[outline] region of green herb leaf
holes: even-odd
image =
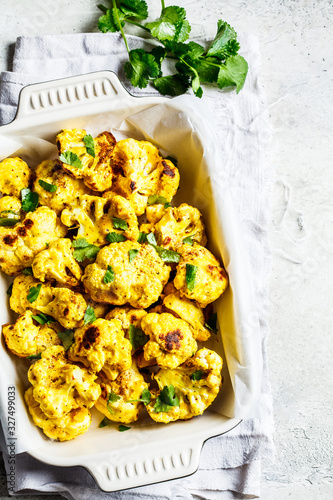
[[[27,356],[26,359],[33,360],[37,360],[41,359],[41,353],[37,353],[39,354],[31,355]]]
[[[147,239],[148,233],[144,232],[140,232],[139,235],[137,242],[142,244],[147,242]]]
[[[161,196],[157,194],[153,194],[148,197],[148,205],[160,204],[164,204],[165,209],[166,208],[170,206],[170,202],[163,196]]]
[[[143,402],[145,405],[146,406],[150,403],[151,399],[151,394],[148,388],[145,388],[143,391],[140,399],[136,399],[125,401],[128,402]]]
[[[193,372],[190,377],[190,379],[194,381],[198,381],[202,379],[203,372],[201,371],[203,370],[198,370],[194,372]]]
[[[128,223],[124,220],[119,218],[113,217],[112,219],[113,227],[116,229],[123,230],[127,230],[129,226],[128,227]]]
[[[97,320],[95,313],[95,312],[92,306],[88,305],[85,312],[84,317],[84,325],[90,324]]]
[[[146,235],[148,236],[146,238],[148,243],[152,245],[157,245],[156,239],[154,233],[152,232]]]
[[[221,65],[217,81],[218,87],[221,88],[227,87],[236,86],[237,94],[243,88],[247,74],[248,70],[248,64],[244,58],[240,55],[236,55],[228,58],[225,63]]]
[[[54,185],[42,180],[39,180],[38,182],[41,187],[46,191],[52,193],[53,193],[57,190],[58,186]]]
[[[183,244],[187,244],[191,246],[193,246],[193,237],[194,235],[190,236],[189,236],[183,239]]]
[[[174,251],[155,245],[151,245],[153,246],[160,257],[165,263],[178,263],[180,260],[180,254]]]
[[[53,317],[42,313],[37,314],[39,315],[32,315],[32,318],[40,324],[42,325],[46,324],[48,325],[56,321]]]
[[[27,295],[27,300],[31,303],[32,303],[38,298],[40,291],[42,287],[42,284],[39,284],[35,287],[31,287]]]
[[[57,334],[59,338],[62,342],[63,346],[66,352],[68,350],[70,346],[74,343],[74,330],[67,329],[61,332],[57,332]]]
[[[121,0],[119,3],[119,7],[122,13],[128,17],[133,17],[142,20],[147,18],[148,16],[148,8],[147,4],[145,0]]]
[[[110,405],[111,405],[121,399],[120,395],[119,397],[111,388],[111,392],[108,395],[107,403],[107,407],[108,411],[112,414],[114,414],[114,411]]]
[[[93,137],[89,134],[88,134],[83,137],[83,141],[86,147],[86,150],[89,155],[95,158],[95,146]]]
[[[110,233],[109,232],[106,236],[106,240],[110,243],[116,243],[126,241],[127,238],[124,235],[114,232]]]
[[[70,151],[64,151],[59,157],[60,161],[61,161],[66,164],[68,164],[75,167],[80,169],[83,168],[83,165],[78,155]]]
[[[134,350],[136,350],[144,345],[148,342],[149,338],[143,331],[143,330],[139,328],[132,324],[131,324],[129,328],[129,339],[131,343]]]
[[[214,56],[220,59],[220,60],[224,60],[230,56],[236,55],[240,47],[237,41],[237,34],[235,30],[228,24],[222,20],[218,20],[218,26],[217,33],[207,53],[208,56]]]
[[[73,256],[76,261],[77,259],[77,262],[81,262],[85,260],[86,259],[92,259],[96,256],[100,249],[101,248],[97,246],[89,243],[86,239],[82,238],[78,238],[78,239],[73,241],[72,245],[74,248]]]
[[[154,407],[155,412],[157,413],[164,412],[168,412],[172,407],[177,406],[180,404],[179,399],[175,393],[175,389],[173,385],[168,385],[170,386],[165,386],[156,400]]]
[[[101,32],[105,33],[110,32],[114,33],[121,30],[120,29],[120,28],[117,17],[116,18],[114,9],[107,9],[105,14],[99,17],[98,24],[98,28]],[[124,24],[124,22],[122,22],[122,27]]]
[[[159,92],[160,94],[165,95],[176,96],[184,94],[188,89],[190,85],[190,81],[188,76],[184,74],[173,74],[175,75],[162,76],[154,80],[153,83],[155,87]]]
[[[6,292],[6,293],[10,298],[12,294],[13,284],[13,283],[11,283],[8,288]]]
[[[130,80],[133,86],[141,88],[147,87],[150,78],[157,78],[160,74],[160,67],[155,58],[153,54],[147,52],[142,49],[134,49],[129,52],[129,62],[125,62],[125,74]]]
[[[109,264],[107,267],[107,270],[103,279],[103,281],[105,284],[109,284],[114,281],[115,277],[115,274],[111,266]]]
[[[15,212],[11,210],[5,210],[0,213],[0,226],[3,227],[13,226],[20,222],[20,214]]]
[[[215,334],[217,334],[217,313],[213,313],[204,325],[204,326]]]
[[[129,257],[129,263],[131,263],[136,257],[139,252],[139,250],[137,249],[130,249],[128,253]]]
[[[193,291],[195,286],[196,276],[198,269],[199,268],[195,265],[190,264],[186,264],[186,281],[187,287],[189,291]]]
[[[29,188],[25,188],[21,190],[22,210],[26,212],[35,211],[38,205],[39,201],[39,197],[38,193],[34,192],[31,192]]]
[[[98,427],[101,428],[106,427],[104,426],[109,426],[112,422],[106,417],[104,417],[102,421],[100,423]]]
[[[147,23],[146,26],[150,31],[153,37],[154,37],[161,41],[169,40],[172,41],[183,42],[188,39],[191,28],[189,23],[186,19],[186,12],[184,8],[176,6],[170,6],[163,9],[160,18],[153,22]]]
[[[123,432],[131,429],[131,427],[126,426],[122,424],[121,423],[118,427],[118,430],[121,432]]]
[[[33,275],[32,267],[28,267],[24,269],[23,269],[22,273],[27,276],[28,275],[34,276]]]

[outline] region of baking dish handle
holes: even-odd
[[[134,99],[125,89],[120,82],[116,74],[110,71],[101,71],[52,81],[29,85],[23,88],[20,94],[17,114],[16,118],[20,119],[40,115],[46,113],[52,113],[70,109],[75,113],[75,108],[80,109],[83,105],[92,104],[97,111],[106,109],[113,103],[112,107],[114,108],[114,101],[130,100]]]

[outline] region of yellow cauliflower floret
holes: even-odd
[[[163,300],[163,304],[167,311],[186,321],[192,328],[192,333],[194,338],[199,341],[207,341],[210,337],[210,331],[205,326],[205,318],[202,309],[197,306],[196,303],[191,301],[185,297],[180,297],[179,291],[166,296]]]
[[[107,243],[106,237],[108,233],[116,232],[122,235],[127,239],[137,241],[139,234],[137,217],[130,202],[123,197],[115,195],[108,198],[103,198],[96,196],[85,195],[78,197],[76,204],[62,212],[61,220],[67,227],[78,226],[77,238],[85,238],[90,244],[103,245]],[[117,229],[117,220],[112,219],[122,219],[125,228],[121,230]]]
[[[53,299],[47,305],[43,306],[38,305],[38,310],[43,313],[54,317],[64,328],[69,329],[77,328],[82,326],[85,312],[87,308],[87,304],[82,295],[67,288],[52,288]]]
[[[47,437],[55,440],[66,441],[73,439],[85,433],[88,429],[91,423],[91,415],[89,410],[83,406],[72,410],[68,413],[60,418],[53,418],[47,417],[36,400],[33,398],[33,389],[31,386],[25,393],[24,397],[30,414],[36,426],[40,427]]]
[[[81,362],[91,371],[98,372],[102,370],[110,380],[114,380],[121,372],[129,368],[132,364],[131,351],[132,347],[130,341],[124,337],[124,332],[121,326],[121,322],[117,319],[112,320],[98,319],[92,323],[76,330],[74,336],[74,342],[68,351],[68,355],[71,360]]]
[[[19,274],[14,280],[10,300],[10,308],[18,314],[23,314],[27,308],[34,314],[38,314],[39,308],[45,306],[53,300],[53,295],[52,288],[49,283],[43,284],[30,275]],[[29,291],[33,288],[39,287],[37,286],[41,285],[39,293],[36,299],[32,303],[28,299]]]
[[[82,407],[91,408],[99,397],[101,391],[99,385],[95,383],[96,375],[91,374],[84,368],[82,368],[67,361],[64,348],[61,346],[53,346],[42,352],[41,359],[31,365],[28,372],[28,378],[33,387],[33,398],[40,404],[40,408],[47,417],[52,418],[59,418],[65,416],[72,410]]]
[[[161,157],[158,149],[152,143],[145,141],[139,141],[132,139],[125,139],[118,142],[115,147],[112,156],[113,180],[112,191],[123,196],[131,201],[135,209],[136,215],[142,215],[146,208],[149,196],[155,194],[165,197],[169,203],[178,189],[179,181],[179,174],[178,170],[171,161],[165,160]]]
[[[10,195],[20,197],[21,190],[28,187],[32,178],[32,173],[30,169],[26,163],[20,158],[16,157],[12,158],[7,158],[0,162],[0,191],[5,195]]]
[[[163,368],[157,373],[152,376],[156,380],[161,391],[164,387],[172,385],[179,400],[179,406],[171,406],[168,411],[156,412],[154,406],[156,402],[155,397],[147,407],[149,414],[155,421],[167,423],[179,419],[189,419],[195,416],[200,415],[212,404],[220,390],[222,381],[221,373],[222,367],[222,358],[214,351],[204,348],[198,351],[193,357],[189,359],[182,365],[174,369],[167,369]]]
[[[8,212],[14,212],[15,216],[16,214],[19,219],[21,208],[21,202],[17,197],[13,196],[3,196],[0,200],[0,217],[4,217],[5,218]]]
[[[104,302],[116,305],[123,305],[128,302],[133,308],[147,308],[158,299],[169,277],[170,269],[161,259],[151,245],[143,245],[129,241],[118,243],[113,243],[101,249],[97,256],[96,262],[87,266],[82,280],[86,290],[96,302]],[[107,270],[111,276],[107,274]]]
[[[109,420],[126,424],[132,423],[138,419],[139,413],[143,407],[143,403],[139,401],[144,390],[148,389],[148,385],[137,368],[135,361],[130,368],[124,371],[112,382],[103,381],[101,384],[101,395],[95,405],[98,410],[106,416]]]
[[[177,272],[174,281],[174,285],[181,295],[196,301],[202,309],[220,297],[227,287],[228,283],[228,278],[226,273],[212,253],[204,247],[194,244],[193,246],[185,245],[177,248],[177,252],[181,254],[181,258],[177,268]],[[186,278],[187,274],[193,274],[190,287]]]
[[[207,240],[201,214],[197,209],[184,203],[178,207],[170,207],[165,210],[164,214],[160,220],[156,222],[152,230],[154,232],[158,245],[176,251],[179,246],[182,245],[185,238],[189,238],[193,241],[203,246],[207,243]]]
[[[141,320],[141,327],[145,334],[149,336],[150,340],[143,346],[143,352],[145,361],[155,360],[158,365],[165,368],[175,368],[186,361],[189,357],[193,356],[197,349],[197,344],[192,334],[192,331],[188,323],[181,319],[175,318],[172,314],[166,313],[159,314],[155,313],[149,313]]]
[[[47,280],[55,280],[60,284],[66,286],[77,286],[79,283],[82,275],[82,271],[78,263],[73,257],[72,243],[70,239],[66,238],[60,238],[49,244],[48,248],[39,252],[33,261],[32,266],[33,273],[36,278],[43,282]]]
[[[78,157],[82,166],[74,166],[64,161],[62,163],[64,169],[72,174],[75,178],[83,180],[87,187],[94,191],[104,191],[111,188],[112,182],[112,176],[111,155],[116,141],[113,135],[109,132],[104,132],[98,135],[93,141],[94,143],[95,157],[88,153],[86,146],[83,140],[86,135],[86,131],[81,129],[66,129],[57,134],[57,143],[59,154],[60,155],[70,152]]]
[[[13,275],[17,274],[25,268],[31,265],[34,258],[38,253],[46,248],[48,244],[60,237],[66,236],[67,228],[62,225],[55,212],[47,207],[42,206],[38,208],[33,212],[27,213],[23,221],[15,226],[11,227],[0,227],[0,266],[1,270],[8,274]]]
[[[32,311],[26,310],[16,321],[14,324],[3,325],[2,332],[7,346],[10,351],[20,357],[27,358],[25,357],[37,355],[48,347],[61,344],[61,342],[55,330],[45,324],[35,326],[32,316]]]
[[[39,204],[47,206],[59,215],[66,207],[70,207],[75,201],[79,195],[90,194],[91,192],[80,179],[76,179],[63,170],[61,161],[56,160],[46,160],[37,166],[35,171],[36,179],[34,183],[34,189],[39,195]],[[55,192],[50,192],[40,185],[39,181],[43,181],[56,187]]]
[[[105,318],[110,309],[110,305],[105,303],[100,303],[95,301],[91,298],[89,294],[83,293],[83,296],[86,302],[87,306],[91,306],[94,310],[94,311],[96,318]]]
[[[120,320],[123,329],[128,332],[130,325],[134,325],[136,327],[140,327],[141,322],[142,318],[148,313],[143,309],[138,309],[132,308],[128,306],[122,307],[117,307],[113,309],[107,314],[105,318],[109,320],[112,319],[116,319]]]

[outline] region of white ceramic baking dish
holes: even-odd
[[[0,158],[23,151],[20,146],[29,143],[27,136],[54,142],[56,135],[61,128],[85,127],[96,132],[113,127],[112,118],[117,117],[118,125],[129,116],[126,127],[130,136],[151,140],[166,153],[178,158],[182,184],[175,202],[187,202],[199,208],[203,213],[211,249],[224,263],[230,278],[230,287],[216,305],[223,343],[219,334],[213,340],[213,346],[227,361],[223,368],[224,383],[222,391],[213,406],[201,416],[185,422],[177,422],[167,425],[153,423],[146,415],[127,432],[118,432],[117,427],[98,429],[102,416],[93,410],[93,424],[86,434],[70,442],[60,443],[49,440],[33,425],[24,406],[23,393],[27,386],[26,373],[29,363],[18,359],[7,352],[2,342],[0,349],[0,373],[1,417],[5,435],[7,428],[6,398],[8,386],[16,386],[17,452],[26,451],[43,462],[59,466],[83,466],[91,472],[102,490],[112,491],[149,484],[188,475],[196,471],[202,446],[207,439],[227,432],[234,428],[256,403],[260,386],[261,370],[261,355],[260,340],[254,312],[256,311],[247,257],[242,247],[241,233],[219,159],[217,146],[211,121],[203,112],[196,112],[197,98],[168,99],[161,97],[136,98],[128,94],[112,72],[105,71],[29,86],[21,91],[17,116],[13,122],[0,128]],[[1,275],[0,295],[4,305],[6,299],[6,290],[11,279]],[[11,313],[2,305],[0,315],[1,324],[11,321]],[[40,147],[43,152],[45,143],[40,141]]]

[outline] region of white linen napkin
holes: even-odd
[[[253,417],[244,421],[237,427],[225,435],[208,440],[203,447],[199,470],[192,476],[163,483],[110,494],[100,491],[89,473],[81,467],[60,468],[43,464],[24,453],[16,455],[16,494],[44,492],[60,492],[65,498],[78,500],[103,499],[129,500],[136,498],[144,500],[179,498],[186,499],[222,500],[232,498],[257,498],[260,493],[261,459],[272,457],[272,407],[267,367],[265,344],[268,331],[268,280],[270,268],[270,253],[267,230],[269,210],[268,199],[270,187],[270,173],[266,153],[269,136],[269,129],[266,118],[264,96],[258,80],[260,72],[260,56],[256,38],[249,35],[241,35],[242,54],[248,59],[250,69],[244,88],[237,96],[235,92],[223,92],[213,88],[205,88],[203,100],[215,120],[217,134],[221,144],[221,157],[226,181],[230,184],[243,229],[245,242],[250,258],[256,289],[264,363],[261,401]],[[2,72],[0,82],[0,124],[7,123],[14,118],[20,89],[27,84],[106,69],[114,71],[133,95],[152,95],[157,92],[151,87],[141,90],[132,88],[123,72],[123,63],[126,58],[126,51],[119,34],[92,34],[56,35],[30,37],[21,37],[17,39],[13,63],[13,72]],[[136,37],[128,36],[131,48],[137,47],[139,42]],[[8,469],[8,460],[3,446],[5,465]]]

